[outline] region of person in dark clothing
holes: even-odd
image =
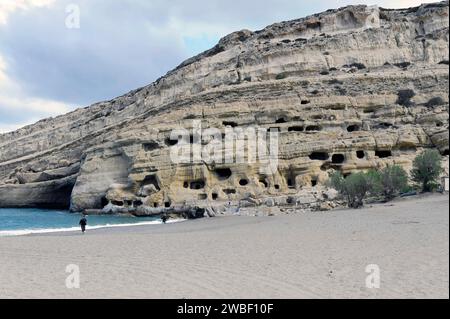
[[[161,217],[162,222],[165,224],[166,224],[166,223],[168,219],[168,218],[167,214],[163,214]]]
[[[84,234],[86,230],[87,220],[86,216],[84,214],[79,223],[80,227],[81,225],[81,230],[83,234]]]

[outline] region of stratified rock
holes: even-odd
[[[72,210],[101,209],[105,212],[129,212],[142,216],[178,211],[192,217],[214,214],[207,207],[221,206],[238,211],[238,207],[261,205],[298,205],[302,209],[317,202],[334,200],[325,187],[330,172],[340,169],[344,174],[396,164],[411,168],[413,158],[425,148],[437,148],[445,158],[448,175],[448,106],[449,44],[448,5],[446,1],[403,10],[389,10],[376,7],[351,6],[291,21],[278,23],[256,32],[245,30],[226,36],[214,48],[188,60],[152,84],[110,101],[98,103],[62,116],[43,120],[10,133],[0,135],[0,206],[70,206]],[[220,140],[227,129],[270,128],[279,130],[278,162],[274,170],[267,170],[262,160],[252,163],[229,163],[198,161],[191,163],[176,163],[170,155],[175,143],[170,136],[174,129],[189,128],[188,144],[196,139],[194,119],[200,121],[202,128],[216,128],[220,130],[218,139],[206,135],[200,142],[204,147]],[[233,148],[225,147],[219,154],[232,155]]]

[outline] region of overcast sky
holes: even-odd
[[[6,0],[0,0],[0,133],[12,130],[43,118],[64,113],[73,109],[116,97],[136,88],[149,84],[187,58],[214,46],[222,36],[241,29],[257,30],[275,22],[298,18],[332,8],[361,3],[392,8],[409,7],[432,1],[422,0],[269,0],[262,1],[252,0],[238,2],[217,0]]]

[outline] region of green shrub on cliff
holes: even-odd
[[[442,167],[441,163],[442,159],[441,154],[436,150],[427,150],[422,153],[418,155],[415,159],[413,163],[413,168],[411,172],[412,178],[416,185],[421,188],[422,192],[428,192],[432,191],[436,188],[439,183],[438,179],[442,171]]]

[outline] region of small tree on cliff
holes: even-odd
[[[397,165],[387,166],[380,172],[381,190],[386,201],[392,200],[396,196],[403,191],[407,190],[408,186],[408,176],[405,170],[401,167]]]
[[[422,192],[428,192],[433,191],[438,183],[438,179],[442,171],[442,167],[441,163],[442,159],[440,153],[436,150],[426,150],[414,159],[412,172],[411,170],[412,179],[422,190]]]
[[[334,188],[345,198],[349,207],[354,208],[361,208],[364,204],[364,199],[370,194],[377,194],[380,190],[380,174],[373,170],[366,173],[360,172],[352,174],[346,178],[339,172],[334,173],[330,178],[330,186]]]

